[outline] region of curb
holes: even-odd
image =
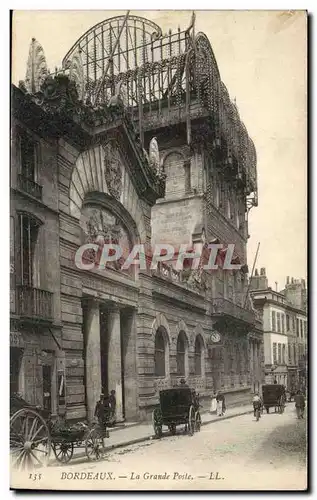
[[[138,438],[133,439],[135,440],[130,440],[122,443],[114,444],[108,447],[105,447],[105,451],[109,451],[114,449],[132,445],[135,444],[152,440],[159,441],[159,439],[155,439],[152,434],[149,436],[145,436]],[[201,425],[202,426],[208,425],[212,423],[219,422],[236,417],[241,416],[248,414],[252,414],[254,410],[248,410],[237,414],[224,416],[218,420],[211,420],[206,422],[202,422]]]
[[[143,442],[152,441],[158,441],[161,439],[155,439],[152,435],[144,436],[119,443],[108,446],[105,447],[105,452],[110,451],[114,449],[121,448],[129,446]],[[240,416],[253,413],[253,410],[248,410],[246,411],[221,417],[219,420],[216,419],[201,423],[201,426],[209,425],[210,424],[223,421],[229,419]],[[85,453],[80,453],[73,458],[76,460],[85,457]],[[136,425],[131,425],[132,428]],[[57,466],[56,462],[55,463]]]

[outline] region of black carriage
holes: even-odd
[[[262,385],[263,406],[269,414],[270,408],[274,408],[275,412],[283,413],[285,408],[286,400],[286,390],[284,385],[274,384],[269,385]]]
[[[49,425],[50,412],[44,409],[39,406],[31,405],[24,400],[19,394],[11,394],[10,399],[10,451],[12,462],[12,467],[21,469],[47,465],[51,450],[51,441]]]
[[[199,431],[201,426],[201,418],[199,410],[199,398],[195,391],[189,388],[174,388],[172,389],[164,390],[160,391],[160,407],[155,409],[152,416],[154,432],[156,437],[162,437],[162,426],[167,426],[172,435],[176,434],[176,427],[183,424],[189,435],[193,435],[195,431]]]

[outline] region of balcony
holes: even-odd
[[[22,318],[30,320],[53,322],[53,294],[50,292],[29,286],[19,286],[17,289],[17,314]]]
[[[18,185],[19,189],[40,200],[42,199],[42,186],[41,186],[29,178],[26,177],[20,174],[18,176]]]
[[[223,325],[224,326],[246,327],[254,327],[256,322],[256,318],[254,312],[241,307],[235,304],[231,301],[223,298],[212,299],[212,316],[219,318],[219,326]]]

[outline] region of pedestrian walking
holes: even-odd
[[[304,395],[300,392],[302,391],[298,390],[297,393],[294,398],[296,411],[297,417],[299,419],[303,419],[304,417],[305,404],[305,400]]]
[[[217,404],[217,416],[223,416],[226,410],[225,399],[224,395],[220,393],[219,392],[216,398]]]
[[[210,413],[214,413],[213,414],[217,412],[217,398],[216,400],[217,395],[216,392],[213,392],[211,399]]]

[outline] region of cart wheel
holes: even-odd
[[[160,410],[156,409],[154,409],[152,415],[152,421],[155,437],[160,438],[162,437],[162,427],[160,415]]]
[[[44,418],[35,411],[27,408],[23,408],[15,413],[10,420],[10,452],[12,460],[12,468],[25,469],[43,466],[47,466],[51,449],[50,433]]]
[[[104,448],[103,439],[101,434],[99,430],[93,428],[89,432],[85,442],[85,450],[87,458],[91,461],[98,461],[103,457],[105,452]]]
[[[74,450],[74,446],[73,442],[62,442],[58,443],[52,443],[52,446],[54,454],[57,460],[62,463],[68,463],[71,459],[73,455]]]
[[[201,417],[199,412],[198,410],[195,414],[195,432],[199,432],[201,429]]]
[[[174,424],[172,424],[168,426],[169,430],[173,436],[174,435],[176,434],[176,425]]]
[[[188,431],[189,435],[193,435],[195,431],[195,413],[193,405],[191,405],[189,410],[188,425]]]

